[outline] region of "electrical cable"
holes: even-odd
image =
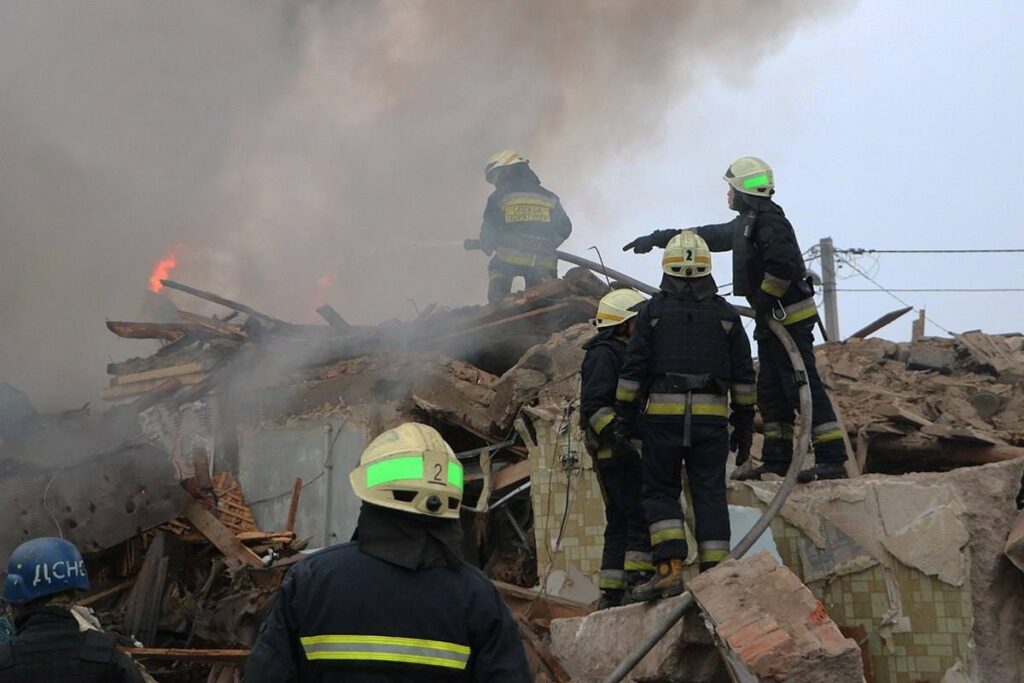
[[[907,302],[879,283],[874,279],[849,260],[842,256],[837,256],[837,258],[848,265],[881,290],[885,292],[890,296],[903,305],[919,310],[911,304]],[[955,334],[943,326],[937,323],[925,314],[925,319],[952,337]]]
[[[839,254],[841,253],[853,255],[870,254],[969,254],[992,253],[1024,253],[1024,249],[1017,249],[1013,248],[1007,249],[878,249],[856,248],[850,248],[846,249],[834,249],[834,253]]]

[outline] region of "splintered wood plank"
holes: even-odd
[[[254,567],[263,567],[262,560],[236,538],[233,532],[204,507],[200,501],[192,498],[185,508],[184,515],[229,561]]]

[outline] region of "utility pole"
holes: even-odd
[[[836,271],[834,245],[831,237],[827,237],[820,240],[819,247],[822,266],[822,280],[824,311],[825,315],[824,320],[825,328],[829,341],[839,341],[838,305],[836,291]]]

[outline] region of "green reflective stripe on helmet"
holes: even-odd
[[[391,458],[373,463],[366,467],[366,486],[370,488],[395,481],[405,480],[422,479],[424,475],[424,459],[422,455]]]
[[[464,486],[464,469],[461,463],[449,460],[448,465],[448,470],[447,479],[449,484],[456,487],[461,491]]]
[[[743,180],[742,183],[743,187],[748,189],[770,184],[769,175],[766,173],[762,173]]]

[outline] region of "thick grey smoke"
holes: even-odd
[[[481,164],[493,150],[510,146],[527,152],[544,182],[562,196],[571,216],[574,201],[611,202],[626,199],[588,184],[596,170],[657,139],[666,108],[686,94],[696,74],[713,70],[740,81],[750,65],[791,38],[798,25],[846,5],[845,0],[823,3],[702,0],[472,2],[449,0],[389,0],[337,3],[222,0],[216,2],[69,2],[0,3],[0,378],[25,389],[43,409],[88,401],[103,382],[106,361],[149,350],[110,336],[102,321],[138,318],[151,267],[170,250],[177,252],[175,278],[249,303],[281,318],[312,322],[314,307],[328,301],[353,323],[369,323],[413,313],[409,299],[453,305],[479,302],[485,289],[484,256],[460,251],[461,240],[476,233],[487,187]],[[179,306],[203,310],[200,302],[174,294]]]

